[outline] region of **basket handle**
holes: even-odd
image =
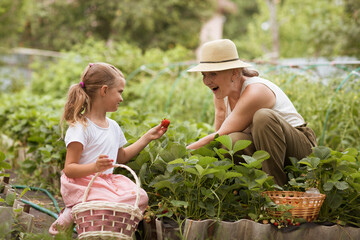
[[[129,167],[125,165],[121,164],[115,164],[112,166],[117,167],[119,167],[124,168],[129,171],[132,175],[134,177],[137,188],[137,192],[136,197],[135,206],[137,209],[139,204],[140,198],[140,182],[135,172]],[[85,192],[83,198],[82,202],[86,202],[90,189],[94,181],[102,172],[99,172],[95,174],[89,183]]]

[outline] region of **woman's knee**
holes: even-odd
[[[243,132],[234,132],[227,135],[230,136],[231,139],[233,144],[237,141],[240,140],[248,140],[252,141],[252,139],[250,135]]]
[[[252,128],[252,133],[256,135],[257,132],[263,132],[268,126],[272,125],[272,123],[276,122],[276,118],[274,110],[263,108],[256,111],[253,117]]]
[[[253,125],[255,125],[259,123],[262,123],[267,122],[274,119],[274,111],[270,109],[264,108],[260,108],[262,109],[257,110],[254,115],[253,118]]]

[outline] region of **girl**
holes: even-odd
[[[122,95],[125,85],[125,80],[121,71],[108,63],[90,63],[83,72],[80,83],[74,85],[70,88],[61,123],[65,120],[69,125],[65,138],[65,142],[67,149],[65,164],[61,178],[61,193],[66,207],[55,222],[51,225],[49,232],[54,235],[58,233],[58,229],[68,229],[73,223],[71,208],[81,201],[88,184],[95,173],[102,172],[93,184],[87,201],[107,201],[134,204],[136,197],[136,186],[134,182],[122,175],[112,175],[114,162],[124,164],[140,152],[151,141],[159,138],[168,130],[160,124],[151,129],[133,144],[125,148],[123,147],[127,142],[121,129],[115,121],[106,117],[106,113],[116,111],[119,105],[123,100]],[[148,197],[145,191],[141,189],[139,208],[144,211],[148,203]]]

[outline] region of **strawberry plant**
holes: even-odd
[[[6,169],[11,169],[11,165],[6,161],[5,162],[6,158],[4,153],[0,151],[0,178],[4,177],[8,177],[10,175],[6,173],[5,172]],[[1,179],[0,182],[0,192],[2,192],[4,188],[4,184],[3,186]],[[1,203],[2,199],[0,196],[0,201]]]
[[[261,162],[270,157],[265,151],[258,151],[252,156],[243,155],[244,161],[241,165],[234,165],[233,160],[234,154],[246,147],[248,143],[245,141],[239,141],[233,145],[229,136],[222,136],[217,138],[213,142],[197,150],[191,151],[185,151],[185,145],[170,145],[171,153],[166,151],[161,153],[162,159],[165,159],[162,169],[163,173],[156,175],[148,185],[147,191],[154,193],[152,197],[153,201],[159,204],[153,204],[158,217],[164,216],[169,217],[183,216],[184,217],[198,220],[212,218],[234,220],[246,217],[255,217],[259,215],[265,200],[260,194],[266,188],[271,188],[275,185],[271,177],[261,170]],[[144,176],[144,167],[140,172],[140,176]],[[160,170],[158,164],[156,169]]]
[[[298,161],[295,157],[291,159],[292,165],[286,168],[290,180],[287,187],[288,189],[303,190],[312,187],[318,188],[320,192],[327,195],[319,213],[319,221],[341,222],[359,226],[360,218],[360,191],[359,152],[353,148],[349,148],[342,152],[336,151],[326,147],[316,147],[311,155]]]

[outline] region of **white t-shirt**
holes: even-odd
[[[98,126],[87,118],[88,124],[86,127],[80,123],[76,123],[76,125],[72,127],[70,126],[67,131],[65,137],[66,148],[70,142],[80,142],[83,146],[83,151],[79,160],[79,164],[83,164],[94,163],[98,159],[99,155],[108,155],[109,159],[113,159],[115,164],[117,157],[118,149],[124,146],[127,142],[127,141],[120,127],[117,122],[109,118],[106,118],[109,124],[108,128],[103,128]],[[103,172],[104,174],[108,174],[113,172],[113,167]]]
[[[272,109],[285,119],[288,123],[294,127],[296,127],[304,124],[305,122],[301,115],[297,111],[292,103],[285,93],[275,84],[268,80],[258,77],[253,77],[247,79],[243,84],[240,95],[241,95],[247,86],[251,84],[257,83],[261,83],[267,86],[276,96],[276,100],[275,104]],[[230,104],[228,104],[228,98],[226,97],[224,98],[226,109],[226,117],[231,113]]]

